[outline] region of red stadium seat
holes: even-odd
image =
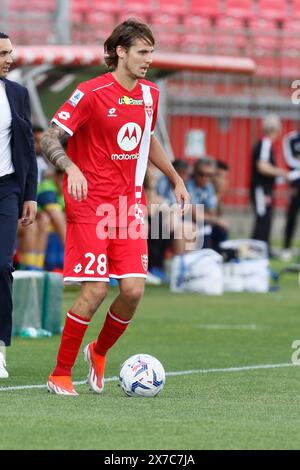
[[[72,10],[70,14],[71,16],[71,21],[72,25],[82,23],[82,12],[74,10]]]
[[[282,31],[282,38],[280,48],[281,46],[281,53],[283,57],[290,53],[294,58],[294,50],[299,52],[300,48],[300,39],[299,35],[300,27],[300,18],[298,19],[292,19],[288,20],[284,23],[284,27]]]
[[[122,1],[120,0],[89,0],[89,7],[92,11],[92,9],[96,9],[100,11],[104,11],[112,13],[117,13],[122,10],[123,6]]]
[[[288,37],[283,37],[282,42],[280,58],[281,69],[280,73],[282,77],[291,78],[291,79],[295,78],[298,79],[300,75],[300,39],[295,37],[292,38]]]
[[[149,23],[149,16],[147,12],[139,11],[128,9],[121,9],[123,10],[119,12],[118,17],[118,22],[122,22],[129,18],[135,18],[139,20],[144,22]]]
[[[26,10],[30,10],[36,12],[50,12],[48,13],[55,11],[56,7],[56,0],[42,0],[44,1],[36,0],[27,0],[25,3],[23,0],[23,11]]]
[[[219,48],[223,44],[229,46],[233,48],[244,48],[247,43],[247,37],[244,24],[243,19],[226,16],[220,16],[217,21],[216,26],[216,42]]]
[[[89,10],[89,4],[88,0],[72,0],[70,3],[70,5],[71,13],[75,12],[77,13],[81,13],[85,12]]]
[[[250,20],[249,25],[250,31],[252,36],[259,35],[273,34],[277,34],[278,30],[276,23],[276,22],[270,19],[262,18],[256,18],[252,20]]]
[[[182,15],[188,12],[187,9],[187,4],[185,0],[157,0],[156,2],[156,6],[159,11],[165,13],[165,12],[169,12],[175,14]]]
[[[272,54],[275,49],[278,49],[280,44],[278,30],[275,22],[264,18],[261,18],[250,21],[250,30],[249,43],[248,47],[254,55],[257,53],[259,57],[264,57],[269,54],[273,55]]]
[[[159,51],[178,51],[178,50],[180,46],[180,37],[178,34],[174,33],[169,33],[161,32],[157,34],[156,35],[156,44],[155,49]]]
[[[233,17],[247,19],[254,17],[253,0],[226,0],[225,3],[225,11],[226,15]]]
[[[279,42],[279,38],[275,36],[254,36],[253,41],[254,47],[262,48],[268,50],[273,50],[277,49],[278,52]]]
[[[259,12],[259,16],[266,18],[270,18],[276,20],[283,20],[286,18],[287,14],[287,4],[286,0],[259,0],[258,6]]]
[[[86,21],[87,25],[92,25],[90,26],[96,27],[100,30],[101,29],[111,30],[114,27],[115,23],[115,18],[113,14],[108,12],[105,12],[97,10],[89,10],[89,11],[86,16]]]
[[[139,19],[147,23],[150,23],[150,19],[152,14],[155,10],[155,6],[153,0],[144,0],[140,1],[134,0],[127,0],[123,6],[119,11],[118,17],[118,21],[122,21],[127,18],[132,17]]]
[[[299,36],[300,28],[300,18],[296,19],[292,18],[294,19],[289,19],[284,22],[283,31],[284,36],[288,36],[292,35],[295,36]]]
[[[126,0],[125,5],[122,7],[131,11],[142,12],[144,12],[151,13],[155,8],[155,4],[154,0]]]
[[[300,19],[300,0],[291,0],[290,9],[290,14],[291,18],[296,19]]]
[[[184,16],[183,20],[184,28],[186,32],[194,32],[194,30],[201,31],[205,30],[206,31],[210,31],[212,26],[211,21],[209,17],[205,17],[198,15],[193,15],[189,14]]]
[[[192,33],[185,34],[181,43],[181,49],[183,52],[195,54],[206,54],[209,50],[214,48],[215,43],[215,39],[213,35],[199,32],[197,35],[197,33],[191,34]]]
[[[218,0],[209,0],[211,1],[203,0],[191,0],[190,9],[190,13],[194,14],[198,14],[206,16],[215,17],[213,18],[220,16],[221,12],[220,7],[221,9],[220,1]]]
[[[220,16],[217,21],[216,24],[217,29],[219,29],[223,31],[235,31],[241,33],[243,33],[244,29],[245,29],[243,20],[238,18],[230,17],[232,16]]]
[[[300,53],[300,38],[298,37],[284,37],[282,38],[281,47],[281,52],[283,56],[284,56],[288,55],[291,50],[292,52],[292,50],[297,52]],[[294,53],[291,54],[294,55]]]
[[[279,58],[276,58],[272,51],[268,48],[262,47],[256,47],[254,50],[253,58],[255,61],[257,69],[257,74],[267,76],[272,76],[279,77],[280,67],[280,63]]]
[[[9,3],[9,10],[12,12],[20,11],[24,12],[28,11],[39,12],[47,12],[52,13],[56,8],[56,0],[46,0],[42,1],[36,0],[29,0],[25,2],[23,1],[25,0],[10,0]]]
[[[24,1],[22,0],[10,0],[9,3],[9,8],[11,12],[12,12],[24,9]]]
[[[176,15],[163,12],[160,12],[155,14],[152,19],[152,24],[154,28],[154,29],[166,31],[172,30],[176,30],[176,28],[179,24],[179,17]]]

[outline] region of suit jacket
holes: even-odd
[[[15,170],[16,177],[20,187],[19,206],[19,213],[21,217],[23,201],[36,201],[37,185],[37,163],[32,132],[30,103],[29,96],[27,89],[15,82],[5,79],[4,80],[6,93],[10,106],[12,117],[12,135],[11,139],[12,159]]]

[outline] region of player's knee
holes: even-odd
[[[144,291],[144,285],[130,285],[122,288],[121,293],[122,296],[126,303],[135,305],[136,304],[140,301],[143,295]]]
[[[95,313],[98,308],[101,304],[105,298],[107,294],[107,287],[106,283],[99,282],[99,283],[88,284],[82,291],[81,295],[82,299],[86,305],[90,313]]]

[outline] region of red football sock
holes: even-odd
[[[109,310],[106,316],[105,322],[100,332],[96,343],[94,347],[95,352],[100,355],[105,356],[107,352],[115,343],[119,338],[125,331],[130,321],[126,321],[122,319],[110,310]]]
[[[57,363],[52,375],[59,376],[66,376],[71,375],[71,370],[74,364],[80,348],[84,335],[89,324],[91,321],[73,313],[70,310],[67,314],[57,358]]]

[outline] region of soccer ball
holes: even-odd
[[[134,397],[155,397],[163,389],[165,382],[165,372],[163,366],[157,359],[150,355],[144,354],[136,354],[127,359],[122,365],[119,376],[119,383],[126,395]]]

